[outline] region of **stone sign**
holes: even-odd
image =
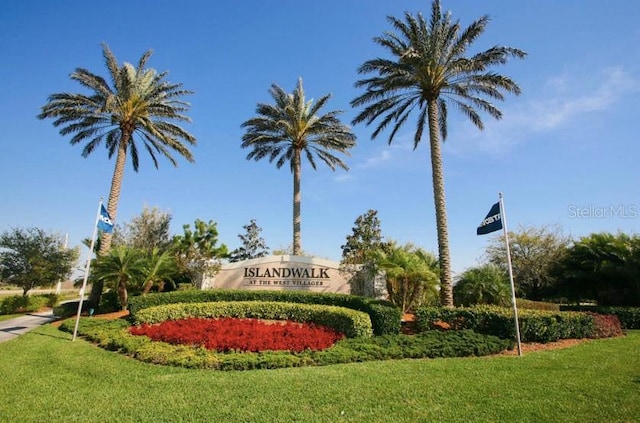
[[[309,257],[283,255],[281,256],[270,256],[222,265],[220,270],[213,278],[205,278],[202,285],[202,289],[218,288],[231,289],[284,290],[301,290],[313,292],[319,292],[350,293],[350,286],[344,275],[339,271],[339,262]]]

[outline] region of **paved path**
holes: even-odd
[[[20,335],[41,325],[55,321],[57,319],[53,314],[52,310],[47,311],[28,313],[21,316],[0,322],[0,342],[6,341],[15,338]]]

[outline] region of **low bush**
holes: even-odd
[[[34,312],[46,307],[53,307],[59,300],[59,296],[55,294],[44,294],[40,295],[29,295],[25,296],[21,295],[10,296],[6,297],[0,301],[0,314],[11,314],[29,312]]]
[[[588,312],[587,314],[591,315],[594,320],[594,338],[601,338],[614,337],[623,335],[621,323],[617,316],[613,315],[606,315]]]
[[[399,308],[389,302],[363,297],[351,295],[330,293],[317,293],[293,291],[226,290],[220,289],[213,289],[211,290],[197,290],[177,291],[151,294],[130,298],[128,307],[134,320],[139,311],[149,307],[168,304],[179,303],[221,302],[244,301],[283,302],[293,303],[326,305],[346,308],[364,312],[369,314],[374,335],[397,334],[400,330],[402,314]]]
[[[576,311],[589,312],[607,315],[613,315],[617,316],[620,322],[622,329],[640,329],[640,307],[621,307],[599,306],[589,306],[585,305],[577,306],[562,305],[560,310],[567,311]]]
[[[113,289],[102,294],[98,308],[97,313],[109,313],[121,311],[122,307],[120,303],[120,299],[117,292]]]
[[[146,323],[150,324],[162,322],[168,320],[178,320],[193,317],[215,318],[224,317],[251,318],[275,320],[288,320],[303,323],[311,322],[332,328],[348,337],[370,337],[372,333],[371,320],[366,313],[340,307],[311,304],[253,301],[234,301],[232,302],[178,303],[147,308],[139,311],[132,319],[133,323],[138,324]]]
[[[121,310],[120,302],[116,291],[106,291],[101,297],[100,304],[97,311],[95,309],[93,314],[109,313],[116,312]],[[53,308],[53,314],[58,317],[63,318],[71,317],[76,315],[80,301],[68,301]],[[82,306],[82,314],[88,315],[90,311],[89,302],[84,299]]]
[[[445,327],[452,329],[471,329],[479,333],[494,335],[504,339],[515,339],[515,328],[512,309],[492,306],[477,306],[475,307],[450,309],[446,308],[421,308],[416,311],[416,330],[423,331]],[[521,341],[545,343],[565,339],[575,339],[600,337],[593,316],[584,313],[574,312],[555,312],[523,309],[519,311],[519,321]],[[607,331],[602,329],[602,333]]]
[[[395,359],[479,356],[497,353],[513,346],[513,341],[476,333],[470,330],[445,332],[432,331],[417,335],[390,335],[368,338],[349,338],[338,342],[332,347],[322,351],[306,351],[295,353],[272,351],[256,353],[220,353],[200,347],[192,347],[181,345],[174,346],[163,342],[155,342],[144,336],[134,336],[128,333],[129,325],[127,321],[121,319],[112,321],[87,318],[80,318],[79,334],[107,349],[120,352],[145,362],[191,368],[229,370],[269,369],[286,367],[317,366],[344,363]],[[71,333],[74,328],[74,321],[68,320],[61,325],[61,329]]]
[[[66,318],[77,315],[78,305],[79,307],[79,301],[70,301],[58,305],[53,308],[53,314],[57,317],[62,318]],[[87,314],[88,310],[88,301],[83,302],[82,312]]]

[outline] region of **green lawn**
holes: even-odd
[[[11,319],[13,318],[22,316],[24,314],[12,314],[4,315],[0,314],[0,322]]]
[[[0,422],[184,422],[191,421],[224,422],[497,422],[640,422],[640,331],[633,331],[623,338],[593,341],[566,349],[531,353],[519,358],[515,356],[390,361],[292,369],[227,372],[171,368],[141,363],[129,358],[97,348],[81,339],[71,343],[69,335],[47,325],[11,341],[0,344]]]

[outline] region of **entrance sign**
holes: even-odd
[[[346,277],[339,269],[340,263],[318,258],[286,255],[257,258],[240,262],[224,264],[214,277],[205,278],[202,285],[202,289],[218,288],[229,289],[284,290],[300,290],[316,292],[350,293],[350,286]]]

